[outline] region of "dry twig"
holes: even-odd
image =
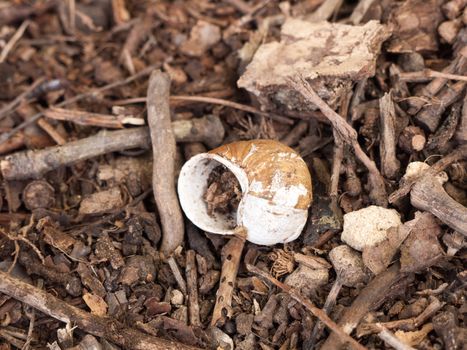
[[[98,316],[84,311],[68,304],[49,293],[28,284],[10,276],[0,270],[0,292],[8,295],[37,309],[45,314],[55,318],[66,323],[70,323],[75,325],[84,331],[93,335],[104,338],[116,344],[128,349],[143,350],[157,350],[161,349],[172,350],[196,350],[197,348],[173,341],[169,341],[145,334],[141,332],[127,327],[116,320],[111,318]]]
[[[175,189],[175,163],[176,141],[172,131],[169,102],[170,88],[170,78],[167,74],[160,71],[154,71],[151,75],[149,82],[147,97],[148,119],[152,144],[153,154],[153,191],[161,221],[163,234],[162,238],[161,249],[162,253],[167,257],[183,242],[184,232],[183,218]]]
[[[354,339],[348,335],[345,329],[343,329],[333,322],[325,312],[315,306],[298,292],[289,286],[279,281],[271,276],[267,273],[252,265],[247,264],[247,269],[251,272],[259,276],[278,287],[289,294],[290,296],[301,304],[315,316],[326,325],[329,329],[333,331],[333,335],[340,338],[343,341],[348,342],[354,349],[363,350],[367,348],[360,344]]]
[[[375,162],[368,157],[363,151],[358,142],[357,137],[357,132],[340,116],[321,99],[306,80],[300,77],[289,79],[289,82],[293,88],[299,92],[312,103],[318,107],[331,123],[338,137],[346,143],[352,146],[357,157],[365,166],[369,171],[369,179],[372,186],[370,195],[375,202],[381,206],[387,206],[387,198],[384,180],[376,166]]]
[[[222,248],[222,265],[220,283],[216,296],[216,301],[211,322],[211,326],[218,326],[223,325],[227,318],[232,317],[232,311],[231,304],[233,289],[235,285],[236,278],[238,271],[241,257],[246,237],[246,232],[244,228],[239,227],[236,234],[230,238],[229,242]]]
[[[92,136],[64,144],[63,146],[56,146],[36,151],[29,150],[12,154],[0,161],[0,167],[2,174],[6,180],[16,180],[40,177],[49,171],[107,153],[136,148],[150,148],[150,139],[148,126],[114,131],[108,131],[104,130]],[[189,121],[174,121],[172,125],[176,140],[180,142],[203,142],[212,147],[220,143],[224,135],[224,130],[219,119],[213,115]]]

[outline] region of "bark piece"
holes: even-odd
[[[418,209],[425,210],[430,212],[437,217],[444,223],[448,225],[455,230],[467,236],[467,208],[460,204],[447,194],[442,185],[442,183],[447,181],[439,176],[435,177],[431,176],[424,176],[416,182],[411,191],[410,196],[411,204]]]
[[[82,201],[80,206],[79,213],[83,215],[93,215],[100,214],[114,210],[119,208],[123,206],[122,193],[118,187],[114,187],[107,190],[94,193]]]
[[[326,22],[312,23],[298,19],[290,18],[283,24],[281,41],[264,44],[258,49],[252,61],[238,82],[238,86],[246,89],[258,97],[261,104],[267,107],[272,107],[276,104],[290,109],[309,110],[317,107],[295,92],[287,83],[287,79],[301,73],[321,98],[334,108],[338,105],[340,97],[349,89],[353,81],[360,80],[374,75],[376,57],[379,52],[381,44],[389,36],[387,28],[373,20],[362,26],[353,26]]]
[[[460,120],[457,131],[455,137],[458,142],[463,143],[467,143],[467,94],[464,98],[463,102],[462,113],[460,119]]]
[[[441,11],[441,5],[443,1],[439,0],[410,0],[401,3],[391,14],[389,22],[394,28],[393,36],[390,41],[388,51],[396,53],[411,52],[435,51],[438,49],[437,28],[443,19]]]
[[[396,113],[391,93],[386,94],[379,100],[380,110],[380,119],[381,139],[380,144],[381,166],[381,171],[383,175],[393,180],[398,174],[400,167],[400,163],[396,156],[396,146],[397,142],[396,127]]]

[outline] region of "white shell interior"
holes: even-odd
[[[187,217],[197,226],[207,232],[222,234],[233,234],[236,226],[244,226],[247,230],[247,240],[255,244],[268,245],[290,242],[299,236],[307,220],[307,210],[274,204],[267,200],[248,193],[249,183],[245,171],[230,161],[215,154],[204,153],[195,156],[185,163],[181,171],[178,181],[178,191],[181,206]],[[207,206],[203,198],[207,185],[207,181],[212,169],[220,164],[226,166],[236,177],[241,187],[243,195],[236,214],[228,216],[214,212],[211,216],[207,211]]]
[[[212,233],[225,234],[233,234],[234,230],[237,225],[237,212],[232,215],[225,215],[215,212],[210,216],[207,211],[207,206],[203,198],[207,185],[208,178],[214,168],[221,164],[225,166],[235,175],[241,187],[243,194],[247,190],[248,184],[248,180],[244,171],[234,164],[215,154],[203,153],[195,156],[186,162],[182,168],[178,181],[178,191],[181,206],[186,215],[195,225],[204,230]]]

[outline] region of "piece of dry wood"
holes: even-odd
[[[415,120],[424,127],[433,132],[437,129],[442,116],[447,107],[448,107],[461,97],[462,94],[467,83],[462,81],[460,81],[450,86],[447,85],[434,97],[432,103],[422,108],[418,114],[416,115]]]
[[[187,282],[188,304],[188,314],[190,325],[197,327],[199,327],[202,325],[200,319],[199,309],[198,290],[198,282],[196,260],[196,254],[194,250],[188,250],[186,253],[186,278]]]
[[[169,75],[160,71],[154,71],[150,76],[147,95],[148,122],[151,137],[153,154],[153,191],[156,203],[161,220],[163,233],[160,250],[167,258],[183,242],[184,230],[184,224],[180,206],[176,193],[175,186],[175,165],[176,143],[175,137],[172,130],[169,101],[171,81]]]
[[[421,128],[411,125],[404,128],[399,137],[398,143],[399,147],[407,153],[410,154],[415,151],[416,153],[424,149],[426,143],[426,139],[424,131]]]
[[[49,135],[58,145],[63,145],[67,142],[64,136],[61,134],[47,121],[43,118],[42,118],[37,121],[37,125]]]
[[[465,348],[465,328],[458,325],[458,321],[457,310],[453,307],[448,307],[446,311],[440,313],[433,317],[433,327],[436,332],[442,339],[446,350],[453,350]]]
[[[436,312],[440,310],[446,303],[440,301],[436,298],[433,297],[431,302],[418,316],[411,318],[398,320],[394,321],[375,323],[365,323],[359,326],[357,332],[357,336],[362,337],[374,333],[378,333],[380,330],[380,325],[389,330],[396,329],[402,329],[406,331],[413,331],[417,329],[433,316]]]
[[[350,16],[349,21],[355,25],[359,24],[367,13],[371,6],[375,1],[376,0],[360,0]]]
[[[426,175],[417,181],[412,188],[410,195],[411,204],[418,209],[430,212],[437,217],[443,222],[455,230],[467,236],[467,208],[455,200],[447,194],[439,180],[435,176]]]
[[[401,72],[398,74],[400,81],[405,82],[423,82],[430,81],[434,78],[440,78],[454,80],[467,81],[467,77],[463,75],[445,73],[436,71],[429,69],[425,69],[425,70],[413,72]]]
[[[20,39],[23,35],[28,26],[29,26],[30,22],[29,20],[25,20],[16,31],[5,46],[3,48],[0,54],[0,63],[3,63],[6,59],[9,53]]]
[[[216,301],[212,315],[211,326],[222,326],[228,318],[232,317],[232,310],[231,305],[233,290],[235,284],[241,257],[246,237],[246,232],[244,228],[239,227],[236,231],[236,234],[232,236],[222,249],[222,267],[219,287],[216,294]]]
[[[461,143],[467,143],[467,93],[465,97],[464,96],[462,111],[459,122],[457,131],[455,137],[456,140]]]
[[[380,146],[381,168],[382,174],[388,178],[393,179],[398,175],[400,168],[400,161],[397,159],[396,154],[397,137],[396,132],[396,114],[391,92],[386,94],[379,100],[380,114],[380,129],[381,137]]]
[[[122,115],[111,115],[92,113],[84,111],[74,110],[53,107],[44,111],[45,117],[56,120],[67,121],[80,125],[84,125],[95,126],[105,128],[124,128],[125,124],[136,125],[144,125],[145,123],[143,119]]]
[[[137,330],[132,329],[111,318],[97,316],[79,309],[36,287],[12,277],[4,272],[0,271],[0,292],[8,295],[16,299],[37,309],[45,314],[57,319],[68,324],[72,324],[86,332],[105,339],[118,345],[128,349],[138,349],[145,350],[149,349],[184,350],[194,350],[198,348],[173,341],[169,341],[145,334]]]
[[[406,344],[400,339],[387,329],[379,324],[378,324],[380,328],[379,331],[378,335],[380,339],[381,339],[387,344],[393,347],[394,349],[399,350],[416,350],[416,349]]]
[[[31,16],[39,15],[55,7],[59,1],[57,0],[46,0],[48,1],[37,2],[39,3],[29,4],[23,3],[21,4],[17,3],[13,5],[11,4],[2,8],[0,11],[0,26],[11,24],[11,23],[23,20]]]
[[[356,340],[349,336],[345,329],[343,329],[333,322],[325,312],[317,307],[294,289],[287,285],[279,281],[266,272],[252,265],[247,264],[247,270],[259,276],[278,287],[290,295],[293,299],[297,301],[321,321],[331,330],[333,335],[334,335],[343,342],[349,343],[354,349],[362,350],[366,349],[363,345],[359,344]]]
[[[412,179],[401,184],[399,189],[390,194],[389,199],[389,203],[393,203],[408,194],[416,182],[424,176],[433,177],[441,171],[445,169],[450,165],[455,162],[467,158],[467,144],[458,147],[450,153],[442,158],[432,166],[421,174],[416,179]]]
[[[445,151],[450,148],[451,140],[455,134],[459,119],[460,119],[462,108],[462,104],[460,100],[454,104],[451,108],[448,115],[440,125],[437,129],[435,133],[431,134],[425,147],[426,151],[431,151],[435,150],[441,154],[446,153]]]
[[[151,29],[155,24],[151,13],[148,11],[143,18],[136,21],[131,30],[128,34],[120,54],[119,61],[131,74],[135,74],[135,69],[132,56],[134,55],[139,47],[149,34]]]
[[[439,77],[433,79],[430,83],[423,87],[421,91],[418,95],[418,97],[411,98],[406,101],[409,107],[407,111],[410,115],[414,115],[418,113],[423,106],[445,86],[449,79],[445,77]],[[453,74],[464,75],[467,68],[467,48],[465,48],[460,51],[448,66],[442,70],[442,73],[447,74]]]
[[[369,172],[369,180],[371,185],[370,198],[378,205],[383,206],[387,206],[387,197],[384,180],[377,167],[374,161],[369,158],[364,152],[358,142],[357,137],[357,132],[340,116],[321,99],[306,80],[302,77],[288,79],[290,85],[312,103],[318,107],[331,123],[339,138],[344,142],[352,146],[356,156],[365,166]]]
[[[189,96],[179,95],[177,96],[170,96],[171,106],[175,107],[183,104],[196,103],[206,103],[219,105],[259,115],[261,115],[285,124],[292,125],[294,121],[286,117],[276,114],[262,111],[254,107],[231,101],[215,97],[209,96]],[[133,98],[124,100],[114,101],[114,105],[122,105],[136,103],[142,103],[146,102],[146,97],[137,97]]]
[[[467,4],[465,0],[453,0],[446,2],[442,7],[443,12],[447,18],[452,19],[454,19],[459,16],[459,15],[465,7]]]
[[[53,106],[55,107],[63,107],[74,103],[84,99],[91,96],[97,95],[111,89],[128,84],[140,78],[148,75],[153,71],[155,66],[153,65],[147,67],[139,72],[129,77],[119,81],[117,81],[101,87],[93,89],[89,91],[75,96],[71,98],[65,100]],[[43,110],[33,115],[10,131],[0,135],[0,145],[8,140],[12,136],[18,132],[33,124],[40,118],[44,115]]]
[[[176,261],[173,257],[174,256],[169,256],[167,260],[167,262],[173,274],[173,276],[177,283],[182,293],[185,295],[187,294],[187,288],[185,280],[184,280],[179,267]]]
[[[297,144],[298,142],[303,136],[307,131],[309,126],[309,122],[302,120],[296,124],[292,130],[280,140],[281,142],[282,143],[290,147],[291,147]]]
[[[40,177],[48,171],[107,153],[135,148],[150,148],[150,139],[148,126],[114,131],[101,131],[95,135],[68,143],[62,146],[56,146],[36,151],[29,150],[15,153],[0,161],[0,168],[5,179],[10,180],[15,180]],[[176,141],[185,142],[203,142],[212,146],[217,145],[223,139],[224,131],[221,121],[217,117],[209,116],[189,121],[176,121],[172,123]]]
[[[359,294],[350,307],[345,310],[338,323],[338,326],[343,327],[343,331],[347,334],[350,334],[355,328],[364,316],[377,304],[386,297],[392,285],[401,278],[400,269],[399,265],[396,263],[373,279]],[[340,339],[340,334],[332,333],[328,338],[321,348],[323,350],[334,350],[339,348],[342,343],[342,339]]]
[[[112,8],[113,18],[116,25],[120,25],[130,20],[130,14],[127,9],[125,4],[125,0],[113,0],[111,1],[112,5]]]
[[[0,144],[0,155],[6,154],[21,148],[25,145],[25,136],[23,132],[22,132],[15,135],[4,143]]]
[[[343,0],[325,0],[313,13],[307,16],[306,15],[306,19],[312,22],[326,21],[327,20],[336,12],[337,12],[342,4]]]

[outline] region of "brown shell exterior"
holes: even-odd
[[[221,146],[209,152],[209,153],[218,155],[229,160],[240,167],[245,170],[250,184],[254,182],[261,182],[263,190],[259,192],[255,192],[250,189],[249,193],[265,199],[272,200],[275,194],[273,183],[274,178],[279,174],[281,181],[280,185],[286,187],[303,185],[306,189],[306,196],[301,194],[295,207],[297,209],[306,209],[310,206],[312,198],[312,189],[311,176],[306,164],[299,154],[289,147],[277,141],[271,140],[254,140],[250,141],[240,141]]]

